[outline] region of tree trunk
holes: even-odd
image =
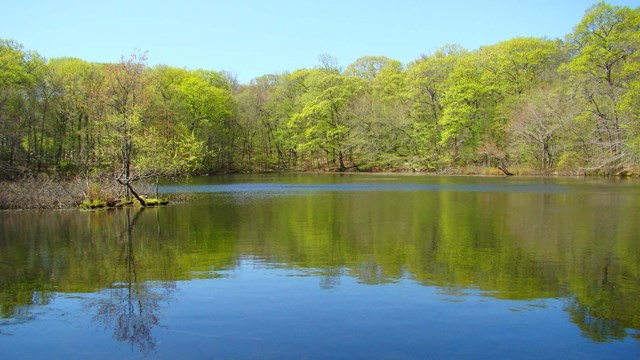
[[[514,174],[509,171],[508,170],[504,165],[500,164],[496,167],[500,170],[507,176],[513,176]]]
[[[131,180],[129,179],[121,180],[123,179],[117,179],[117,181],[127,189],[127,192],[133,194],[133,195],[138,201],[142,207],[146,207],[146,203],[144,199],[134,190],[131,184]]]
[[[346,167],[344,163],[344,156],[342,151],[341,150],[338,152],[339,170],[340,172],[344,172],[346,169]]]
[[[133,194],[136,199],[138,200],[141,205],[141,206],[146,207],[146,203],[144,199],[133,189],[130,182],[127,182],[126,185],[129,190],[131,194]]]

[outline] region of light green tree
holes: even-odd
[[[495,102],[491,95],[491,89],[482,80],[483,70],[477,53],[470,53],[460,58],[455,67],[448,78],[448,84],[442,100],[443,108],[442,115],[438,121],[438,125],[441,130],[441,137],[439,143],[445,151],[443,155],[445,163],[458,164],[465,164],[475,161],[476,150],[480,144],[484,130],[494,116]]]
[[[362,88],[360,79],[341,75],[335,71],[323,69],[316,69],[310,73],[306,83],[309,89],[305,95],[305,102],[303,108],[292,117],[292,123],[301,133],[299,137],[298,150],[312,157],[320,157],[325,159],[328,166],[333,166],[342,171],[347,170],[347,161],[352,159],[351,154],[352,146],[348,141],[354,126],[354,120],[347,110],[349,105],[355,98]]]
[[[482,68],[482,82],[490,95],[493,104],[488,105],[494,107],[491,113],[493,117],[487,120],[482,131],[482,142],[476,151],[477,155],[483,158],[486,166],[504,162],[508,153],[508,126],[513,121],[516,108],[524,93],[540,84],[549,83],[555,78],[554,74],[562,58],[558,42],[537,38],[514,38],[494,45],[482,48],[478,53]]]
[[[409,104],[408,116],[411,120],[412,126],[410,130],[412,147],[415,154],[428,170],[437,168],[439,159],[442,155],[442,149],[440,145],[442,129],[440,123],[443,114],[444,102],[444,96],[450,85],[449,77],[455,68],[458,61],[468,53],[465,49],[457,45],[446,45],[431,55],[422,57],[409,65],[407,72],[407,83],[405,96]]]
[[[141,178],[155,177],[156,191],[155,197],[158,198],[158,185],[160,177],[173,177],[191,174],[196,172],[202,168],[203,163],[206,153],[206,149],[203,141],[199,141],[193,133],[189,133],[184,126],[178,126],[175,130],[175,135],[169,137],[163,136],[163,132],[155,127],[150,127],[143,130],[140,134],[133,139],[138,150],[136,161],[136,169]]]
[[[45,61],[38,53],[31,51],[26,51],[21,44],[8,40],[0,40],[0,171],[10,175],[18,172],[19,165],[28,168],[35,166],[42,166],[41,160],[44,147],[44,126],[46,125],[48,105],[52,94],[45,80],[47,70]],[[43,101],[42,96],[47,96]]]
[[[219,87],[223,80],[208,72],[190,72],[180,83],[178,88],[186,106],[189,115],[188,124],[188,130],[194,133],[198,139],[203,140],[209,152],[205,160],[205,166],[211,169],[230,167],[232,162],[234,140],[231,126],[229,125],[233,112],[233,99],[228,89],[224,87]]]
[[[589,170],[612,171],[634,160],[635,152],[626,146],[628,139],[632,139],[637,135],[628,132],[635,128],[636,119],[633,115],[633,103],[629,101],[628,93],[631,88],[631,94],[639,75],[638,68],[640,41],[640,10],[610,5],[604,2],[599,2],[590,8],[568,39],[574,53],[571,61],[564,67],[570,80],[578,90],[576,95],[584,110],[579,118],[591,128],[591,154],[585,161]]]
[[[407,103],[404,96],[406,85],[404,69],[399,61],[379,56],[367,56],[359,59],[345,69],[344,75],[360,79],[362,89],[346,109],[354,120],[350,138],[351,150],[353,158],[357,159],[358,169],[380,169],[399,168],[409,164],[412,153],[411,148],[411,120],[406,116],[407,108]]]
[[[297,157],[297,151],[296,134],[291,126],[291,119],[301,106],[302,98],[306,91],[306,79],[309,71],[299,70],[289,74],[283,74],[272,77],[269,82],[272,90],[269,97],[263,90],[260,97],[265,100],[261,111],[261,125],[264,130],[267,153],[270,162],[278,169],[286,169],[296,165]]]
[[[15,42],[6,40],[0,40],[0,172],[6,176],[13,176],[16,168],[15,164],[20,161],[23,155],[22,140],[25,134],[24,120],[20,114],[26,106],[26,96],[30,85],[35,81],[29,71],[29,64],[30,55],[24,51],[21,45]]]
[[[525,91],[545,81],[545,77],[557,67],[558,47],[555,42],[537,38],[516,38],[491,46],[484,47],[460,58],[448,77],[442,101],[442,115],[438,121],[441,132],[440,145],[446,149],[446,159],[456,164],[482,163],[486,166],[492,166],[495,161],[502,163],[506,155],[507,139],[507,128],[514,110],[514,106]]]
[[[107,98],[106,100],[104,65],[89,63],[79,59],[71,58],[57,58],[48,60],[48,67],[51,74],[51,81],[56,92],[53,106],[54,110],[50,122],[52,128],[53,162],[62,170],[77,171],[81,169],[86,173],[99,165],[96,150],[99,138],[99,130],[107,112]]]

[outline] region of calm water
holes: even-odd
[[[206,178],[161,188],[166,192],[194,192],[195,202],[145,210],[37,212],[0,212],[0,358],[239,358],[275,359],[324,358],[405,359],[495,358],[640,359],[640,182],[582,179],[503,178],[367,175],[274,175]]]

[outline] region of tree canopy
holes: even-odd
[[[279,74],[268,74],[241,85],[227,72],[147,65],[146,54],[137,53],[113,63],[93,63],[71,58],[46,59],[11,40],[0,40],[0,172],[4,177],[26,172],[100,173],[128,179],[135,177],[224,172],[302,170],[364,171],[381,170],[445,171],[465,167],[490,167],[502,164],[534,172],[609,173],[638,169],[640,164],[640,58],[640,10],[599,2],[592,6],[566,39],[516,38],[472,50],[449,44],[406,65],[384,56],[364,56],[342,69],[335,58],[321,54],[317,67]]]

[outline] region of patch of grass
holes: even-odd
[[[151,198],[149,199],[145,199],[145,205],[150,207],[162,205],[166,205],[170,202],[169,201],[168,199],[158,198],[160,199]]]
[[[92,207],[92,201],[87,199],[88,200],[84,200],[80,205],[80,208],[85,209],[91,209]]]
[[[106,200],[97,198],[99,199],[92,199],[94,200],[87,199],[83,201],[80,205],[80,208],[85,209],[97,209],[104,208],[108,206],[108,202]]]

